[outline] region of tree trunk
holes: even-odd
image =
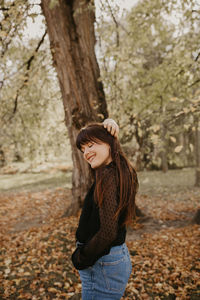
[[[200,120],[197,116],[196,120],[195,125],[196,130],[195,131],[196,138],[195,136],[195,145],[196,161],[196,175],[195,186],[196,186],[200,187]]]
[[[162,171],[164,172],[164,173],[168,171],[168,162],[167,158],[166,143],[166,131],[167,133],[166,127],[164,123],[164,120],[161,124],[161,141],[162,145],[161,146],[162,148],[160,152],[161,164]]]
[[[76,213],[81,205],[83,198],[91,183],[91,179],[88,166],[84,161],[80,152],[76,148],[75,141],[79,129],[89,122],[96,121],[102,122],[102,120],[108,117],[106,102],[102,83],[99,81],[100,73],[94,49],[95,45],[95,41],[94,24],[95,16],[93,8],[91,7],[92,1],[84,0],[42,0],[42,8],[46,21],[47,27],[53,59],[53,62],[57,72],[62,95],[65,114],[65,120],[69,135],[72,151],[73,168],[72,183],[72,189],[73,201],[67,215]]]
[[[161,157],[161,164],[162,170],[165,174],[168,170],[168,167],[167,154],[165,150],[162,150],[160,155]]]
[[[161,146],[162,148],[160,153],[161,161],[161,166],[162,170],[164,173],[168,171],[168,165],[167,154],[166,147],[167,145],[166,140],[166,136],[167,130],[165,122],[165,113],[166,109],[164,104],[163,103],[163,98],[161,95],[161,105],[160,110],[162,118],[161,123],[161,141],[162,145]]]
[[[198,209],[193,219],[193,223],[200,225],[200,209]]]

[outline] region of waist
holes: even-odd
[[[126,243],[123,243],[123,244],[111,247],[109,253],[110,254],[117,254],[118,253],[127,251],[127,248]]]

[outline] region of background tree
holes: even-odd
[[[143,162],[142,167],[162,167],[164,171],[169,167],[181,167],[187,165],[187,157],[191,157],[193,151],[192,161],[195,161],[194,150],[194,115],[199,113],[197,101],[195,94],[199,89],[199,63],[198,59],[199,43],[199,18],[197,17],[198,5],[197,1],[183,1],[179,3],[157,0],[149,2],[144,0],[136,4],[130,13],[119,19],[111,13],[110,20],[100,19],[97,30],[100,42],[100,60],[101,72],[104,83],[109,109],[112,110],[112,117],[118,119],[120,128],[124,128],[122,136],[124,141],[130,149],[139,147],[139,161]],[[122,114],[117,114],[120,109]],[[196,104],[192,103],[195,99]],[[189,133],[191,136],[188,140]]]
[[[37,37],[27,39],[25,35],[28,19],[37,20],[38,15],[44,15],[40,9],[40,2],[32,1],[18,0],[16,1],[1,1],[0,16],[1,25],[0,29],[1,71],[0,78],[1,108],[0,112],[1,132],[0,145],[2,164],[15,159],[44,161],[57,157],[67,158],[69,150],[68,139],[64,124],[67,125],[72,147],[73,160],[75,165],[73,177],[74,195],[75,202],[72,211],[76,211],[90,181],[82,182],[81,176],[89,171],[74,148],[75,136],[80,127],[88,121],[103,119],[107,114],[103,89],[99,78],[100,74],[94,51],[95,47],[100,66],[109,112],[119,122],[121,130],[120,139],[129,157],[140,170],[145,168],[150,169],[191,167],[195,166],[195,141],[196,120],[199,116],[199,37],[199,1],[149,1],[144,0],[137,3],[130,12],[120,13],[120,7],[107,0],[101,2],[102,15],[97,21],[94,33],[94,7],[92,2],[76,1],[42,1],[43,12],[46,18],[50,43],[44,26]],[[8,154],[12,147],[13,155]],[[95,46],[95,35],[98,41]],[[62,104],[63,97],[64,114]],[[79,190],[79,184],[83,189]]]
[[[196,180],[195,185],[199,187],[200,187],[200,149],[199,151],[200,147],[200,122],[198,117],[196,117],[195,122],[196,127],[195,125],[196,141],[195,147],[196,159]]]
[[[47,27],[54,64],[57,72],[61,90],[65,114],[65,120],[68,131],[72,149],[73,169],[72,182],[73,202],[68,212],[70,214],[76,212],[79,208],[82,200],[91,183],[89,172],[89,168],[84,161],[82,156],[76,148],[75,142],[78,130],[87,123],[93,121],[101,121],[108,116],[104,93],[102,84],[100,80],[100,73],[94,49],[95,45],[94,20],[95,20],[93,1],[85,1],[76,0],[66,1],[62,0],[56,1],[42,0],[42,8],[46,21]]]
[[[34,6],[25,1],[1,2],[1,12],[0,51],[1,55],[0,66],[1,71],[0,76],[1,83],[0,88],[1,103],[0,114],[0,144],[4,159],[4,164],[8,164],[14,161],[21,161],[26,162],[34,167],[34,164],[49,159],[51,155],[57,157],[62,156],[65,148],[69,148],[67,138],[67,133],[63,121],[64,116],[61,104],[61,97],[52,63],[51,54],[49,48],[49,44],[47,40],[45,30],[41,30],[41,35],[37,38],[31,38],[27,39],[26,30],[27,23],[29,19],[35,17],[33,10]],[[53,151],[49,151],[56,139],[57,143]]]

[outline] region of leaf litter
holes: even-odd
[[[71,191],[65,188],[58,188],[53,190],[46,190],[38,192],[4,193],[0,197],[0,213],[1,217],[0,222],[0,299],[41,299],[45,300],[52,299],[81,299],[81,285],[78,273],[73,267],[71,261],[71,254],[75,247],[74,236],[79,216],[73,217],[62,217],[71,200]],[[194,299],[200,299],[200,226],[192,223],[191,219],[199,205],[199,189],[188,189],[187,191],[170,193],[165,195],[139,194],[137,200],[137,204],[148,217],[141,220],[132,228],[128,229],[127,244],[130,252],[133,269],[123,299]]]

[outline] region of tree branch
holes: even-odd
[[[9,9],[10,8],[0,7],[0,11],[8,11]]]
[[[47,33],[47,30],[45,30],[45,31],[35,50],[34,53],[37,53],[40,47],[44,41],[44,39]],[[27,65],[27,71],[30,70],[31,64],[34,58],[35,58],[35,54],[33,54],[25,63],[24,65]]]
[[[196,13],[200,14],[200,10],[194,10],[193,8],[192,13]]]
[[[115,24],[116,28],[116,45],[119,46],[119,30],[118,32],[119,25],[113,13],[112,9],[108,0],[106,0],[106,2],[108,6],[111,16]]]
[[[28,82],[29,78],[29,72],[31,65],[31,64],[35,57],[35,55],[38,51],[40,47],[44,41],[45,37],[47,33],[46,29],[45,31],[35,50],[33,55],[27,60],[25,64],[27,65],[25,74],[25,78],[22,85],[20,87],[17,91],[16,96],[14,100],[14,104],[13,113],[9,120],[10,121],[14,116],[17,110],[18,104],[18,99],[20,92],[24,87],[27,82]]]
[[[195,59],[195,63],[199,58],[200,56],[200,52],[199,52]]]
[[[198,83],[199,81],[200,83],[200,79],[197,79],[197,80],[193,82],[193,83],[188,86],[191,87]]]

